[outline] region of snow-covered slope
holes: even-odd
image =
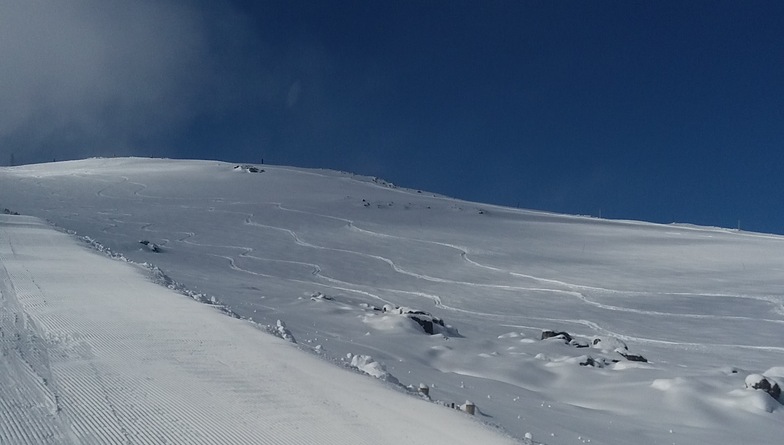
[[[750,374],[762,374],[772,383],[784,380],[784,238],[722,229],[593,219],[481,205],[394,187],[382,181],[335,172],[256,165],[257,171],[220,162],[135,159],[94,159],[82,161],[0,169],[0,208],[41,217],[92,241],[95,247],[152,268],[158,280],[203,301],[215,301],[233,313],[296,340],[299,347],[351,368],[352,364],[387,381],[386,386],[429,385],[431,398],[448,405],[474,401],[480,418],[499,425],[521,439],[529,432],[535,441],[551,444],[586,443],[777,443],[784,433],[784,408],[766,392],[745,388]],[[543,330],[568,333],[560,336],[541,341]]]
[[[513,442],[456,412],[425,403],[351,373],[290,347],[287,342],[262,332],[251,323],[232,318],[145,279],[142,269],[95,254],[63,233],[55,231],[36,218],[0,215],[0,329],[3,354],[0,364],[0,443],[37,445],[46,443],[87,444],[152,443],[367,444]]]

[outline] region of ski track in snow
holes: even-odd
[[[784,314],[784,300],[765,296],[721,294],[659,293],[624,291],[601,287],[580,285],[559,280],[549,279],[481,263],[471,258],[469,247],[450,243],[381,233],[358,227],[353,220],[287,207],[278,202],[259,203],[272,206],[284,212],[297,213],[308,217],[326,219],[343,223],[350,230],[366,236],[392,239],[404,242],[427,244],[455,251],[463,261],[477,268],[542,283],[542,287],[479,283],[447,279],[411,271],[401,267],[388,257],[345,249],[322,246],[304,240],[292,229],[254,222],[252,213],[212,208],[208,211],[236,214],[244,218],[244,225],[281,232],[291,238],[296,245],[306,248],[354,255],[385,263],[396,273],[429,282],[479,288],[526,292],[549,292],[572,297],[589,306],[610,312],[629,313],[657,317],[668,317],[722,321],[747,321],[784,324],[784,320],[723,315],[676,313],[631,308],[607,304],[590,299],[585,292],[632,295],[691,296],[707,296],[762,301],[772,305],[777,313]],[[430,293],[381,287],[368,288],[358,283],[347,282],[325,275],[318,264],[252,256],[254,249],[249,247],[198,243],[192,240],[198,234],[191,232],[183,232],[186,236],[179,238],[180,242],[202,247],[236,249],[242,251],[237,257],[255,260],[302,265],[312,268],[311,275],[323,281],[321,285],[340,291],[354,293],[388,304],[393,303],[377,293],[408,295],[426,299],[442,309],[483,318],[510,320],[510,316],[464,309],[444,303],[442,296]],[[696,343],[671,341],[633,336],[607,330],[595,323],[583,320],[550,319],[537,317],[539,321],[570,323],[583,325],[599,335],[610,335],[629,341],[692,348],[698,347]],[[147,186],[123,176],[121,183],[113,183],[99,190],[96,195],[105,199],[117,199],[106,195],[106,191],[118,185],[129,184],[136,186],[133,195],[145,198],[162,199],[168,198],[140,194]],[[237,265],[234,257],[215,254],[208,255],[227,260],[230,269],[259,277],[275,278],[279,277],[242,268]],[[118,223],[140,225],[140,231],[151,231],[152,222],[132,222],[114,217],[108,219],[115,222],[103,230],[116,229]],[[771,346],[728,345],[724,347],[777,351],[784,349]],[[357,181],[363,184],[401,192],[405,191],[387,188],[375,183]],[[313,281],[292,278],[283,278],[292,282],[308,284]],[[324,176],[317,173],[297,171],[298,173]],[[527,318],[516,314],[512,319]],[[232,205],[248,205],[239,202]]]
[[[784,315],[784,299],[776,299],[764,296],[721,294],[657,293],[638,292],[583,285],[557,280],[544,278],[481,263],[470,258],[470,248],[445,242],[406,237],[381,233],[358,227],[353,220],[308,211],[289,208],[276,201],[261,204],[271,205],[283,211],[302,214],[307,216],[333,220],[344,223],[349,229],[369,236],[387,238],[408,242],[428,244],[443,247],[457,251],[461,259],[475,267],[529,280],[533,280],[552,287],[537,287],[475,283],[441,278],[409,271],[399,266],[389,258],[350,250],[320,246],[302,240],[297,233],[289,229],[253,222],[253,213],[211,209],[209,210],[246,216],[244,224],[280,231],[289,235],[297,245],[308,248],[346,253],[376,260],[387,264],[397,273],[430,282],[482,288],[516,291],[530,291],[558,293],[575,297],[584,303],[607,311],[633,313],[642,315],[704,319],[754,321],[784,324],[784,320],[766,319],[723,315],[674,313],[637,309],[605,304],[592,300],[585,295],[585,291],[616,294],[639,295],[651,295],[706,296],[755,300],[765,302],[775,306],[777,312]],[[426,293],[389,289],[381,290],[418,296],[431,300],[438,306],[448,310],[473,313],[444,304],[441,297]],[[357,284],[342,281],[323,275],[319,266],[315,264],[313,275],[321,277],[330,282],[350,287],[335,289],[355,291]],[[164,197],[148,195],[140,195],[139,191],[149,188],[144,184],[130,181],[128,177],[122,176],[122,183],[128,183],[140,187],[132,193],[141,197],[157,199],[168,199]],[[354,178],[344,178],[368,186],[389,190],[408,195],[411,191],[388,187],[372,182],[360,181]],[[326,178],[327,176],[320,173],[281,168],[282,170]],[[741,233],[743,235],[781,240],[781,236]],[[246,247],[199,244],[191,242],[191,244],[209,247],[247,249]],[[114,183],[96,192],[98,196],[106,198],[104,191],[119,184]],[[139,223],[144,225],[141,229],[146,230],[152,223]],[[232,269],[250,272],[237,267],[232,261]],[[699,230],[687,226],[678,229]],[[629,221],[628,224],[647,224]],[[240,256],[248,256],[252,249]],[[269,258],[268,261],[286,261]],[[375,299],[386,300],[371,294]],[[188,239],[196,235],[188,233]],[[476,312],[472,312],[478,315],[489,315]],[[248,205],[242,202],[234,205]],[[178,241],[187,242],[185,238]],[[716,229],[723,232],[727,230]]]
[[[198,265],[214,267],[215,277],[251,283],[254,277],[278,280],[270,289],[278,289],[286,281],[303,285],[295,288],[342,292],[389,304],[416,304],[416,300],[431,302],[435,307],[451,312],[457,328],[466,324],[468,336],[449,344],[438,338],[416,338],[416,344],[399,345],[374,332],[372,336],[340,339],[340,329],[333,326],[358,312],[337,313],[335,307],[312,305],[300,315],[280,309],[281,318],[291,316],[293,328],[308,333],[307,341],[330,337],[347,345],[325,343],[327,354],[361,345],[372,353],[409,362],[394,365],[401,376],[432,379],[443,391],[451,387],[450,397],[459,397],[470,388],[453,379],[451,374],[472,377],[471,387],[479,388],[470,398],[487,396],[487,412],[520,437],[528,426],[547,425],[560,435],[534,430],[536,437],[552,438],[552,444],[570,443],[582,437],[563,435],[592,431],[596,443],[631,443],[638,438],[640,443],[716,443],[688,439],[711,437],[698,429],[711,428],[733,438],[761,442],[754,432],[774,431],[765,423],[775,410],[738,402],[759,395],[742,390],[742,376],[716,375],[719,366],[730,365],[743,374],[750,358],[757,373],[776,368],[784,348],[777,346],[776,335],[784,321],[784,298],[777,294],[775,279],[761,279],[763,287],[735,286],[724,293],[709,280],[690,283],[685,277],[669,280],[680,287],[669,286],[659,291],[639,291],[626,284],[635,280],[617,279],[607,266],[616,262],[600,263],[597,269],[607,274],[603,282],[567,272],[561,276],[559,266],[546,267],[569,252],[555,251],[552,258],[545,258],[541,273],[526,270],[530,254],[517,255],[503,246],[495,256],[492,247],[514,235],[509,225],[494,226],[491,220],[465,220],[451,225],[451,215],[432,213],[431,222],[446,225],[443,232],[434,227],[410,231],[407,221],[397,228],[398,219],[389,220],[390,233],[386,233],[386,212],[360,213],[339,203],[318,201],[334,190],[338,199],[344,191],[375,194],[364,198],[388,200],[380,191],[415,197],[412,191],[390,187],[360,178],[276,167],[269,170],[305,175],[291,182],[291,176],[280,175],[281,184],[294,185],[293,190],[265,189],[265,201],[256,201],[244,187],[256,184],[256,176],[244,176],[240,181],[222,182],[220,192],[243,199],[207,198],[187,195],[189,188],[165,190],[166,181],[141,184],[140,178],[158,179],[159,171],[146,172],[146,160],[135,177],[122,166],[115,171],[132,176],[84,174],[89,180],[109,182],[79,189],[88,203],[85,208],[47,181],[35,181],[46,195],[42,211],[93,234],[102,229],[120,251],[129,236],[159,237],[157,245],[170,245],[172,258],[160,257],[161,265],[189,266],[181,257],[183,253],[217,258]],[[180,408],[190,420],[199,418],[201,407],[184,399],[178,390],[161,388],[155,382],[141,379],[123,380],[126,376],[106,371],[105,363],[89,363],[93,354],[102,353],[101,347],[123,339],[64,334],[74,328],[49,314],[11,318],[4,315],[10,311],[4,302],[0,320],[3,333],[26,333],[10,344],[5,336],[0,341],[33,352],[38,338],[47,341],[48,358],[30,360],[31,352],[1,363],[0,380],[9,363],[32,369],[26,395],[17,399],[44,401],[36,405],[57,414],[60,423],[48,423],[51,432],[27,425],[13,427],[12,422],[40,422],[34,418],[6,421],[0,411],[0,428],[11,432],[0,438],[2,444],[9,437],[21,444],[47,443],[40,438],[57,437],[52,443],[103,443],[157,443],[162,440],[154,428],[138,426],[137,419],[161,418],[176,426],[178,434],[195,438],[190,443],[212,443],[210,424],[189,425],[170,413]],[[519,214],[521,223],[537,229],[542,215],[574,225],[577,233],[600,237],[610,233],[610,227],[626,228],[631,243],[639,236],[639,242],[649,243],[667,232],[666,241],[679,234],[685,236],[684,248],[696,255],[730,251],[734,238],[758,238],[782,241],[782,237],[735,232],[731,230],[674,226],[671,230],[658,225],[629,221],[612,221],[503,208],[482,204],[482,208],[505,213],[503,221],[517,221],[506,216]],[[590,369],[562,361],[588,352],[555,342],[535,342],[539,329],[567,329],[578,337],[594,334],[648,347],[642,351],[652,363],[639,368],[623,361],[618,368]],[[540,404],[534,399],[511,406],[500,399],[510,388],[486,383],[491,380],[529,390],[533,398],[554,402],[552,413],[538,414],[531,412]],[[122,398],[129,393],[150,398],[149,392],[161,394],[164,404],[149,403],[128,408]],[[662,249],[647,255],[643,250],[648,244],[632,245],[644,252],[641,258],[659,266],[673,250]],[[487,229],[490,242],[484,249],[477,237],[470,236],[464,241],[459,230]],[[176,353],[192,346],[192,338],[160,352],[182,363],[188,362]],[[212,170],[197,167],[197,183],[208,183],[211,174],[223,175],[225,164]],[[517,295],[534,306],[530,312],[499,300]],[[749,252],[770,252],[756,243],[742,242],[741,258],[752,258]],[[99,416],[66,396],[78,392],[101,412]],[[310,318],[323,309],[337,317],[310,327]],[[208,372],[200,368],[192,372],[218,374],[231,363],[217,358]],[[675,379],[671,390],[662,385],[651,389],[650,378]],[[244,442],[241,430],[226,432],[224,443]],[[442,201],[433,206],[478,205],[436,196],[431,197]],[[539,372],[558,380],[551,389],[542,388]],[[513,336],[497,336],[500,328],[532,331]],[[634,425],[607,426],[602,422],[627,419]],[[716,263],[717,270],[734,271],[725,259]],[[64,358],[79,359],[70,368],[62,365]],[[318,188],[317,198],[297,193]],[[18,431],[36,435],[22,443]],[[78,213],[95,209],[95,217],[88,219]],[[725,237],[701,250],[703,241]],[[87,332],[93,327],[77,323],[78,332]],[[553,363],[533,357],[539,352],[552,359]],[[355,220],[327,214],[335,211],[334,215],[361,215]],[[761,270],[778,271],[763,260]],[[524,414],[514,422],[511,413],[518,410]],[[332,189],[329,180],[347,181]],[[662,434],[672,421],[676,431]],[[151,254],[140,252],[136,258],[154,258]],[[0,385],[0,396],[5,400],[7,388]],[[661,269],[650,277],[665,277]],[[419,359],[423,362],[419,367],[409,364]],[[686,436],[677,434],[688,428],[692,430]],[[484,304],[477,300],[484,294],[488,298]],[[697,380],[708,379],[704,389]],[[552,296],[552,309],[544,304]],[[247,307],[262,308],[255,301]],[[367,187],[360,190],[347,182]],[[605,250],[603,255],[614,255],[613,250]],[[175,214],[182,208],[182,221]],[[362,275],[365,266],[372,273]],[[609,240],[624,245],[625,240]],[[77,367],[83,361],[91,366]],[[646,282],[638,289],[649,289]],[[665,415],[672,407],[675,414]],[[243,246],[244,239],[254,240]]]
[[[391,259],[356,251],[318,246],[304,241],[292,230],[252,222],[252,215],[246,219],[246,224],[287,232],[300,246],[352,254],[381,261],[389,265],[395,272],[427,281],[474,287],[521,291],[537,291],[558,293],[575,297],[585,304],[607,311],[640,314],[640,315],[723,321],[729,320],[784,324],[784,320],[722,315],[675,313],[629,308],[605,304],[589,299],[582,291],[596,291],[617,294],[651,295],[653,293],[623,291],[605,288],[579,285],[562,281],[543,278],[482,264],[469,258],[469,251],[467,247],[441,242],[404,237],[380,233],[357,227],[353,221],[345,219],[299,210],[287,209],[278,204],[278,208],[311,216],[327,218],[344,222],[352,230],[371,236],[396,239],[404,241],[430,244],[457,250],[461,258],[475,267],[508,274],[512,276],[533,280],[570,290],[547,288],[535,288],[528,286],[499,285],[476,283],[444,279],[408,271],[395,264]],[[587,327],[598,335],[611,336],[630,342],[674,346],[684,349],[704,349],[708,347],[719,347],[766,351],[784,352],[784,347],[729,344],[712,344],[708,346],[692,342],[672,341],[628,335],[621,332],[611,331],[591,321],[579,319],[552,319],[535,317],[539,321],[580,324]],[[431,300],[435,305],[444,309],[476,316],[495,318],[509,318],[508,316],[467,310],[445,304],[440,296],[421,292],[384,288],[376,288],[380,291],[418,296]],[[728,298],[748,299],[766,302],[779,308],[783,305],[780,301],[769,297],[725,294],[710,294],[709,296]],[[341,282],[327,277],[319,273],[318,275],[333,282],[337,282],[350,287],[342,290],[356,290],[357,284]],[[704,296],[706,294],[683,293],[654,293],[654,295]],[[503,324],[510,327],[523,327],[518,325]],[[521,315],[513,318],[527,318]],[[371,295],[375,298],[382,299],[375,295]]]
[[[776,323],[784,324],[784,320],[755,318],[738,316],[675,313],[637,309],[605,304],[589,299],[582,291],[595,291],[619,294],[651,295],[652,293],[622,291],[605,288],[580,285],[557,280],[547,279],[482,264],[469,258],[469,251],[467,247],[446,243],[398,236],[380,233],[357,227],[352,220],[298,210],[288,209],[276,203],[277,207],[283,210],[318,217],[327,218],[344,222],[352,230],[371,236],[396,239],[403,241],[435,245],[457,250],[463,260],[476,267],[536,281],[567,289],[476,283],[445,279],[409,271],[400,267],[388,258],[356,251],[319,246],[304,241],[292,230],[253,222],[251,214],[246,220],[246,224],[282,231],[291,236],[297,245],[304,247],[352,254],[381,261],[389,265],[395,272],[426,281],[472,287],[518,291],[532,291],[557,293],[576,297],[585,304],[609,311],[632,313],[653,316],[678,317],[698,319],[735,320]],[[430,294],[392,289],[380,289],[386,291],[420,296],[434,301],[436,305],[445,309],[471,313],[445,304],[440,297]],[[748,299],[762,301],[782,307],[782,303],[768,297],[722,294],[712,294],[707,296]],[[654,295],[706,296],[705,294],[669,293],[655,293]]]
[[[543,278],[481,263],[470,258],[470,249],[464,246],[443,242],[406,237],[381,233],[358,227],[353,220],[302,210],[288,208],[277,202],[268,202],[261,205],[271,205],[283,211],[342,222],[348,229],[368,236],[393,239],[408,242],[433,245],[457,251],[462,260],[475,267],[528,280],[533,280],[552,287],[536,287],[467,282],[442,278],[410,271],[401,267],[389,258],[352,250],[321,246],[305,241],[293,230],[253,221],[253,213],[210,208],[210,212],[232,213],[243,216],[245,225],[282,232],[291,238],[296,245],[307,248],[355,255],[385,263],[396,273],[429,282],[471,287],[525,292],[525,291],[548,292],[571,296],[586,304],[606,311],[621,312],[652,316],[700,319],[749,321],[784,324],[784,320],[768,319],[723,315],[675,313],[630,308],[602,303],[586,297],[585,291],[616,294],[647,295],[707,296],[756,300],[775,305],[778,312],[784,314],[784,303],[769,297],[725,294],[652,293],[625,291],[600,287],[580,285],[563,281]],[[186,236],[177,241],[201,247],[236,249],[243,251],[238,257],[291,264],[305,265],[312,268],[312,275],[324,279],[332,289],[360,294],[385,303],[391,303],[377,294],[361,289],[359,284],[336,279],[322,273],[322,268],[316,264],[252,256],[254,249],[242,246],[205,244],[191,241],[197,234],[185,231]],[[467,310],[445,304],[442,297],[428,293],[387,288],[376,288],[384,292],[409,295],[427,299],[443,309],[484,317],[496,317],[496,314]],[[251,271],[237,266],[233,257],[210,254],[228,260],[231,269],[258,276],[276,278],[272,275]],[[141,231],[148,231],[152,223],[138,222]],[[290,281],[307,284],[306,280],[286,278]],[[133,224],[131,221],[109,218],[125,224]],[[148,186],[138,183],[132,183],[144,190]],[[595,332],[602,333],[603,329],[593,327]],[[661,344],[673,344],[661,339]],[[639,341],[653,342],[652,338]],[[127,177],[123,177],[124,182],[129,182]],[[234,205],[247,205],[242,202]],[[621,333],[612,334],[621,337]],[[116,224],[108,227],[116,228]]]
[[[363,389],[353,395],[333,384],[324,388],[316,381],[308,381],[285,357],[318,361],[266,335],[238,320],[231,319],[143,279],[129,264],[110,260],[80,248],[67,235],[33,223],[30,227],[9,229],[9,218],[0,218],[0,381],[0,443],[27,445],[47,444],[168,443],[216,444],[221,443],[274,444],[431,442],[445,431],[414,438],[401,429],[386,431],[379,429],[394,411],[368,418],[368,410],[350,405],[357,401],[379,407],[413,403],[438,416],[455,414],[380,387],[363,377],[353,376]],[[63,281],[81,273],[93,287],[62,286]],[[29,271],[23,258],[33,258],[39,269],[53,272],[35,275]],[[388,397],[362,397],[366,389],[382,390]],[[322,372],[343,374],[342,370],[324,362]],[[18,253],[15,244],[20,242],[24,257]],[[260,347],[268,353],[250,353]],[[228,332],[239,328],[242,334]],[[460,417],[450,417],[462,424]]]

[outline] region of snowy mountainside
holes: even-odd
[[[182,444],[338,444],[355,443],[384,444],[480,443],[511,444],[514,440],[464,414],[422,401],[407,391],[381,385],[357,373],[351,373],[263,332],[258,325],[231,317],[150,281],[141,266],[113,260],[88,249],[75,238],[52,228],[37,217],[0,214],[0,430],[0,443],[17,445]],[[283,321],[275,324],[284,340],[287,333]],[[356,366],[371,367],[375,362],[365,358]]]
[[[784,237],[720,229],[595,219],[513,209],[456,200],[345,173],[264,165],[256,170],[221,162],[123,158],[86,160],[0,169],[0,208],[43,218],[134,262],[152,264],[199,298],[217,301],[239,316],[275,328],[279,319],[298,345],[349,368],[357,356],[371,356],[389,385],[429,385],[431,398],[447,404],[474,401],[481,417],[522,439],[527,433],[541,443],[775,443],[784,433],[784,408],[767,392],[745,388],[746,376],[759,375],[784,384],[784,273]],[[542,340],[544,330],[553,330],[554,337]]]

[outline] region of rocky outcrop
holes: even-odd
[[[444,321],[424,311],[390,305],[386,305],[382,308],[383,312],[403,315],[414,321],[422,327],[425,332],[432,335],[439,332],[438,325],[442,328],[446,328]]]
[[[551,338],[561,338],[567,343],[571,342],[573,339],[571,335],[564,331],[560,331],[544,330],[541,335],[541,339],[543,340]]]
[[[627,353],[620,351],[616,351],[618,354],[630,361],[640,362],[647,363],[648,361],[646,358],[640,355]]]
[[[250,173],[262,173],[265,171],[264,170],[252,165],[248,164],[244,164],[242,165],[236,165],[234,168],[235,171],[240,171]]]
[[[569,345],[579,348],[593,347],[594,349],[598,349],[607,354],[617,353],[628,361],[647,363],[647,359],[641,355],[637,354],[633,354],[628,351],[628,347],[624,342],[617,338],[613,337],[597,337],[589,341],[584,338],[579,338],[564,331],[543,330],[541,336],[541,340],[552,339],[559,339]],[[589,357],[590,360],[579,364],[583,366],[596,366],[596,361]],[[612,359],[611,362],[617,362],[618,360]],[[607,362],[603,357],[602,359],[606,364]]]
[[[158,245],[147,240],[142,240],[138,242],[143,245],[149,250],[155,253],[160,253],[162,250],[161,246]]]
[[[746,388],[763,391],[767,393],[777,401],[781,395],[781,390],[779,384],[768,377],[758,374],[750,374],[745,380]]]

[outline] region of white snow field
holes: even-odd
[[[549,444],[774,444],[784,438],[784,398],[746,385],[784,385],[784,237],[716,228],[606,220],[512,209],[462,201],[346,173],[263,165],[238,167],[224,162],[117,158],[0,168],[0,208],[49,221],[59,233],[26,216],[2,218],[0,258],[9,278],[3,280],[1,443],[114,443],[118,442],[227,443],[476,443],[508,440],[474,420],[497,425],[519,441]],[[442,406],[462,406],[469,399],[476,407],[475,417]],[[431,403],[415,393],[420,384],[428,385]]]
[[[0,326],[2,353],[0,364],[0,444],[45,444],[173,443],[214,444],[237,443],[279,444],[414,443],[513,443],[462,414],[427,403],[382,386],[290,347],[289,343],[260,331],[250,323],[232,318],[145,279],[139,268],[94,254],[67,235],[51,229],[36,218],[1,215],[0,220]]]

